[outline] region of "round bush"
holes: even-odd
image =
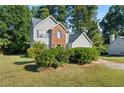
[[[90,63],[94,60],[97,60],[99,56],[99,51],[94,48],[74,48],[70,50],[72,51],[70,55],[70,59],[69,62],[72,63],[82,64],[86,63]]]
[[[27,56],[33,58],[34,58],[38,55],[43,51],[47,49],[47,45],[43,43],[37,42],[36,42],[32,45],[34,46],[28,49],[27,50]]]
[[[62,64],[64,63],[68,63],[69,61],[69,53],[65,48],[61,47],[54,47],[56,48],[52,48],[48,50],[43,51],[43,52],[38,55],[37,55],[35,59],[36,59],[36,64],[40,67],[57,67]]]
[[[62,47],[56,47],[51,49],[50,48],[50,53],[53,54],[54,54],[55,58],[58,62],[62,62],[67,63],[69,62],[69,54],[67,50],[68,49],[66,49]]]
[[[56,58],[55,60],[55,55],[51,53],[50,54],[50,50],[46,50],[44,51],[35,57],[36,63],[38,66],[39,67],[57,67],[58,65]]]

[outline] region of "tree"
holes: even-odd
[[[98,20],[96,20],[97,10],[98,7],[97,6],[93,6],[89,5],[87,6],[80,5],[76,6],[68,6],[68,10],[70,15],[71,16],[69,20],[71,24],[70,25],[72,29],[73,32],[78,33],[86,31],[87,34],[93,42],[94,46],[98,46],[102,43],[101,40],[102,42],[102,37],[100,32],[98,28]]]
[[[13,5],[15,6],[0,6],[0,22],[3,24],[0,24],[0,38],[4,39],[5,37],[6,41],[10,41],[11,43],[9,44],[7,49],[5,50],[10,53],[14,53],[25,52],[26,50],[29,46],[29,38],[30,40],[29,35],[30,27],[31,15],[30,8],[29,10],[28,6],[19,6]],[[3,41],[2,39],[1,41]]]
[[[32,16],[33,17],[35,17],[39,7],[37,6],[32,6],[31,10]]]
[[[39,6],[38,11],[37,9],[35,17],[39,18],[44,19],[50,15],[48,7],[45,5],[43,6]]]
[[[47,6],[49,10],[51,16],[52,15],[53,15],[57,21],[61,22],[63,25],[67,26],[67,7],[64,5],[49,5],[51,6]]]
[[[116,36],[119,35],[124,35],[124,6],[114,5],[110,7],[108,12],[105,16],[100,23],[100,27],[101,27],[103,33],[104,41],[106,44],[110,44],[109,43],[110,34],[115,34]]]
[[[46,5],[48,6],[44,5],[42,6],[38,6],[38,8],[34,7],[33,6],[31,12],[32,10],[32,15],[35,17],[39,18],[44,19],[50,15],[54,16],[56,20],[60,22],[64,25],[66,26],[67,24],[67,10],[66,6],[62,5]]]

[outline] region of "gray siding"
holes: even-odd
[[[109,46],[109,49],[108,54],[111,55],[124,55],[124,39],[117,38],[116,40],[112,42]]]
[[[74,48],[77,47],[92,47],[92,44],[87,40],[83,34],[81,34],[71,45],[70,43],[70,47]]]
[[[33,31],[34,35],[33,33],[33,41],[37,42],[38,41],[42,42],[40,43],[46,43],[44,44],[48,45],[48,47],[52,47],[50,45],[51,40],[50,35],[50,33],[48,33],[48,29],[49,30],[55,26],[57,24],[53,21],[54,20],[49,17],[48,19],[41,22],[40,24],[36,25],[36,26]],[[43,34],[48,34],[48,38],[41,38],[37,37],[37,30],[42,31]]]

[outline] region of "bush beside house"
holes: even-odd
[[[70,55],[70,60],[69,61],[70,63],[74,63],[81,64],[90,63],[94,60],[97,60],[99,56],[99,51],[94,48],[74,48],[70,50],[72,51]]]
[[[62,47],[55,47],[57,48],[52,48],[48,50],[45,50],[38,55],[35,59],[36,61],[36,65],[37,63],[38,67],[55,67],[55,68],[64,63],[68,63],[69,61],[69,52],[67,51],[68,50]]]
[[[36,42],[32,45],[34,46],[28,49],[27,50],[27,56],[30,58],[34,58],[38,55],[43,51],[47,49],[47,45],[43,43],[37,42]]]
[[[80,48],[82,47],[76,48],[68,49],[61,47],[57,47],[49,49],[47,49],[45,44],[35,43],[33,47],[28,49],[27,52],[28,56],[30,57],[34,57],[36,61],[37,66],[40,67],[53,67],[55,68],[64,63],[72,63],[81,64],[90,63],[94,60],[97,60],[100,54],[98,50],[94,48]]]

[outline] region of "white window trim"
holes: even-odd
[[[64,34],[60,31],[57,31],[56,34],[57,39],[58,38],[62,38],[62,34]]]

